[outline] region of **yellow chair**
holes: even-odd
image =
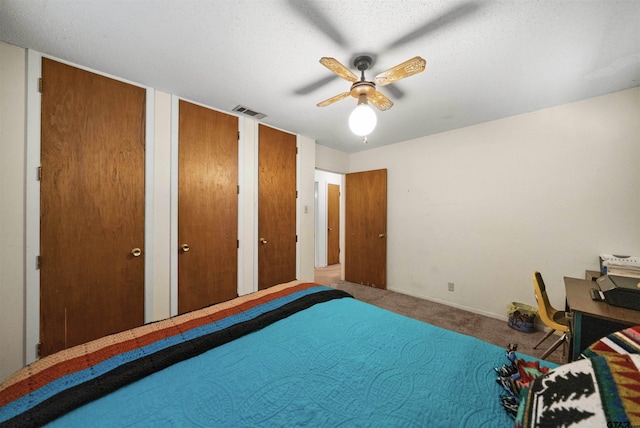
[[[536,271],[533,274],[533,281],[536,299],[538,303],[538,312],[542,322],[551,329],[546,334],[534,347],[535,349],[545,340],[557,331],[562,333],[561,337],[540,357],[544,359],[554,351],[562,344],[567,345],[570,339],[570,317],[566,312],[555,309],[550,304],[543,279],[540,273]],[[563,349],[563,357],[566,355]]]

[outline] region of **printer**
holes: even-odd
[[[592,290],[597,296],[591,296],[599,300],[603,300],[612,305],[636,310],[640,310],[640,278],[636,277],[612,275],[602,275],[596,280],[599,290]]]

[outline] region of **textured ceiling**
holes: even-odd
[[[640,82],[640,0],[480,0],[476,1],[412,0],[220,0],[216,1],[140,0],[0,0],[0,40],[164,91],[227,112],[239,104],[268,115],[260,122],[315,139],[320,144],[350,153],[634,87]],[[354,57],[365,52],[376,59],[367,79],[418,54],[428,61],[425,72],[379,89],[396,104],[389,111],[377,112],[378,125],[366,144],[348,130],[347,120],[357,101],[351,97],[320,109],[315,104],[349,89],[350,83],[335,76],[318,62],[322,56],[333,57],[350,68]]]

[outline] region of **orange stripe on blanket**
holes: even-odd
[[[243,312],[281,297],[319,285],[315,283],[299,283],[285,287],[277,286],[192,312],[142,326],[106,337],[53,354],[22,369],[0,386],[0,406],[3,406],[59,378],[91,367],[117,355],[146,346],[163,339],[183,334],[193,329]],[[68,358],[48,364],[46,360],[57,359],[58,354],[68,353]],[[39,370],[34,366],[45,365]]]

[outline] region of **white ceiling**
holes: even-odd
[[[428,0],[182,0],[0,0],[0,37],[2,41],[161,90],[227,112],[239,104],[268,115],[260,122],[314,139],[320,144],[351,153],[638,86],[640,81],[640,0],[492,0],[462,1]],[[367,79],[418,54],[427,60],[426,71],[391,85],[378,88],[396,104],[391,110],[378,113],[378,125],[366,144],[348,130],[347,120],[357,101],[351,97],[320,109],[315,104],[350,88],[350,83],[337,77],[317,61],[323,56],[333,57],[350,68],[355,55],[369,53],[376,59]]]

